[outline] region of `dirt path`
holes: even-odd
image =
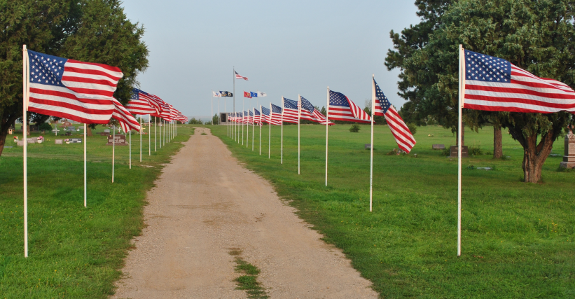
[[[198,128],[195,133],[165,169],[157,182],[157,187],[148,193],[149,204],[144,211],[147,227],[143,230],[143,234],[135,239],[135,249],[130,252],[123,270],[126,277],[117,283],[118,289],[114,298],[247,298],[245,291],[236,290],[234,279],[240,275],[234,271],[235,257],[228,253],[232,250],[241,250],[243,259],[262,270],[258,278],[270,298],[377,298],[377,294],[370,288],[371,283],[362,278],[338,249],[321,241],[320,235],[294,214],[294,209],[284,204],[278,197],[268,182],[242,167],[220,140],[212,135],[208,129]]]

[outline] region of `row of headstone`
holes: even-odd
[[[117,135],[113,136],[111,135],[109,136],[108,137],[108,143],[105,145],[113,145],[113,141],[115,144],[115,145],[124,146],[129,144],[126,142],[126,138],[125,135]]]

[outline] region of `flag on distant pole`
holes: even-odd
[[[130,101],[126,104],[126,108],[130,113],[134,114],[143,115],[152,113],[152,114],[156,112],[155,108],[151,105],[151,95],[141,90],[134,88],[131,97]]]
[[[252,98],[251,92],[248,92],[244,91],[244,98]]]
[[[274,104],[270,103],[271,107],[271,111],[270,122],[272,125],[281,125],[282,123],[282,108]]]
[[[298,124],[298,102],[286,98],[282,98],[283,100],[283,112],[282,116],[284,122],[294,123]]]
[[[234,70],[235,74],[235,78],[238,79],[243,79],[247,81],[248,81],[248,78],[240,75],[235,71]]]
[[[375,103],[374,115],[379,116],[384,116],[389,127],[400,149],[408,153],[409,153],[414,146],[416,142],[411,132],[398,113],[381,90],[373,78],[374,98],[371,100]]]
[[[268,95],[266,93],[259,91],[257,91],[257,97],[265,97]]]

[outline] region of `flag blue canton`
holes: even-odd
[[[381,90],[375,80],[374,81],[373,79],[376,90],[376,97],[383,111],[383,114],[385,114],[388,110],[390,108],[391,104],[388,99]]]
[[[249,113],[246,111],[244,111],[244,115],[247,115]]]
[[[260,112],[256,109],[254,107],[255,115],[260,115]]]
[[[503,59],[487,55],[465,50],[466,76],[466,80],[473,80],[493,82],[510,82],[511,78],[511,63]]]
[[[139,95],[138,91],[139,91],[138,89],[134,88],[132,92],[131,97],[130,99],[133,100],[137,100],[139,99]]]
[[[64,86],[61,81],[64,71],[64,64],[66,63],[67,59],[31,51],[29,51],[30,67],[30,83],[38,83],[46,85],[60,86]]]
[[[249,116],[253,116],[254,115],[252,111],[250,109],[249,114]]]
[[[350,107],[346,96],[341,93],[332,91],[330,89],[330,103],[328,104],[335,106]]]
[[[301,96],[302,108],[310,112],[310,113],[314,113],[313,112],[315,108],[308,100]]]
[[[296,101],[285,98],[284,99],[284,108],[289,109],[293,109],[297,110],[297,103]]]
[[[269,117],[270,113],[270,110],[268,108],[264,107],[261,108],[262,110],[263,115],[268,115]]]
[[[275,113],[280,113],[281,115],[282,111],[282,108],[276,105],[272,104],[271,103],[272,107],[272,112]]]

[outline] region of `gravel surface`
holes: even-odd
[[[154,188],[147,195],[148,204],[144,211],[146,227],[141,236],[134,238],[134,249],[129,252],[123,272],[125,277],[117,282],[117,292],[112,298],[247,298],[245,291],[236,290],[234,279],[240,275],[234,271],[235,256],[230,255],[230,251],[239,250],[241,258],[261,269],[258,280],[271,298],[377,298],[378,294],[371,289],[371,282],[361,277],[339,249],[322,241],[320,235],[294,214],[295,210],[280,199],[267,181],[242,167],[223,143],[206,128],[197,128],[195,133],[164,169]]]

